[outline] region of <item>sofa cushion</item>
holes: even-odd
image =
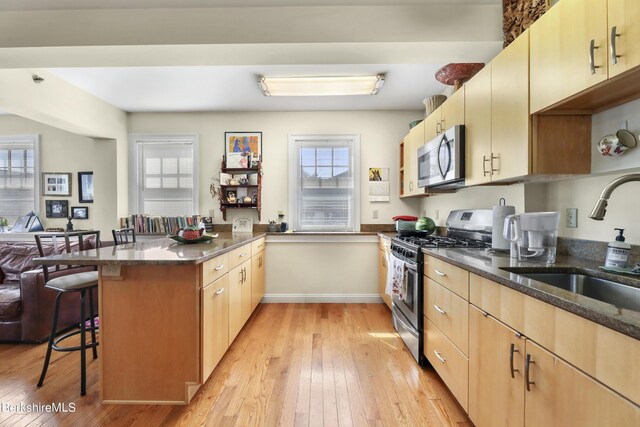
[[[0,286],[0,320],[12,319],[18,317],[20,312],[20,284],[4,284]]]
[[[4,283],[19,283],[20,279],[20,274],[25,271],[31,270],[37,267],[33,263],[33,259],[40,256],[36,245],[14,245],[4,247],[0,252],[0,267],[4,275]]]

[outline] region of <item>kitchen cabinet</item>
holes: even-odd
[[[386,283],[388,268],[389,250],[389,246],[390,242],[389,239],[380,238],[380,242],[379,246],[380,248],[378,252],[378,283],[379,293],[380,297],[384,300],[385,304],[391,309],[391,296],[386,293]]]
[[[525,352],[525,339],[517,332],[471,305],[469,311],[469,417],[477,427],[508,427],[523,426],[524,422],[525,393],[523,363]]]
[[[561,359],[530,340],[527,340],[523,367],[525,386],[525,426],[567,426],[572,425],[584,427],[619,426],[640,426],[640,409],[631,403],[587,376]],[[486,390],[493,393],[493,387]]]
[[[265,266],[264,262],[265,258],[265,251],[263,250],[252,257],[251,264],[251,303],[252,311],[254,311],[264,296],[265,292]]]
[[[552,7],[537,21],[530,26],[531,48],[530,60],[531,80],[531,97],[530,102],[531,112],[535,113],[596,84],[605,81],[608,75],[607,44],[607,0],[562,0]],[[621,0],[610,0],[614,3]]]
[[[229,271],[228,275],[229,281],[229,333],[229,343],[230,345],[238,334],[244,324],[243,319],[243,311],[242,309],[243,295],[244,273],[243,266],[242,264]]]
[[[468,302],[441,285],[425,276],[424,307],[424,312],[426,317],[466,356],[468,355],[468,343],[469,339],[468,328]]]
[[[454,125],[462,125],[465,123],[464,116],[464,104],[465,100],[464,95],[465,89],[462,87],[447,98],[447,100],[429,115],[425,120],[424,141],[428,142]]]
[[[470,80],[465,83],[465,100],[464,104],[465,112],[465,186],[476,185],[490,182],[492,170],[491,163],[491,131],[492,127],[491,120],[491,71],[492,63],[489,63]]]
[[[223,276],[208,285],[201,290],[202,318],[202,356],[201,360],[202,366],[202,383],[206,380],[221,359],[228,348],[229,344],[229,302],[228,275],[224,274]]]
[[[424,132],[424,142],[428,142],[437,136],[440,132],[441,106],[435,110],[428,116],[424,120],[425,125]]]
[[[409,133],[404,139],[404,160],[405,188],[404,186],[405,197],[410,196],[415,196],[421,193],[424,193],[425,188],[419,188],[417,180],[418,176],[417,150],[424,142],[424,134],[425,122],[423,121],[411,129]]]
[[[608,24],[607,28],[609,37],[609,77],[613,77],[640,65],[640,27],[638,24],[638,18],[640,15],[640,2],[637,0],[608,0]]]

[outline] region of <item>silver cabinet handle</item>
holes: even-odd
[[[519,370],[518,369],[514,369],[514,353],[518,353],[520,351],[519,350],[515,348],[515,344],[511,342],[510,349],[510,367],[511,377],[515,379],[515,372],[519,372]]]
[[[491,159],[486,157],[487,156],[483,155],[483,176],[485,176],[491,173],[491,172],[486,170],[486,164],[491,161]]]
[[[247,275],[246,268],[243,268],[243,281],[246,281],[247,277]]]
[[[589,56],[591,74],[594,75],[596,74],[596,69],[601,67],[595,65],[595,49],[597,49],[600,47],[595,45],[595,39],[591,39],[590,43]]]
[[[438,270],[439,269],[434,269],[435,273],[443,277],[447,276],[446,275],[446,273],[444,273]]]
[[[242,268],[239,272],[240,276],[240,284],[243,284],[244,282],[244,273]]]
[[[444,125],[445,121],[444,117],[443,119],[441,119],[440,125],[441,133],[444,133],[445,131]]]
[[[238,256],[241,258],[246,256],[246,253],[243,253]]]
[[[442,363],[446,363],[446,359],[444,359],[438,351],[434,350],[434,353],[436,356]]]
[[[221,265],[220,265],[214,268],[215,271],[218,271],[222,269],[223,267],[224,269],[224,264],[223,264]]]
[[[226,288],[222,288],[218,290],[215,293],[215,295],[219,295],[223,293],[225,289]]]
[[[531,391],[530,386],[535,384],[535,382],[531,381],[530,380],[530,364],[534,364],[535,362],[531,360],[531,355],[527,354],[525,362],[525,377],[526,389],[527,391]]]
[[[618,60],[621,56],[622,55],[617,55],[616,48],[616,38],[620,36],[622,34],[617,34],[617,26],[613,26],[611,30],[610,39],[610,48],[611,62],[613,65],[617,64]]]
[[[443,314],[444,314],[448,313],[437,305],[435,304],[433,305],[436,310],[440,313]]]
[[[491,175],[493,175],[493,173],[498,171],[500,169],[495,169],[494,166],[494,160],[499,160],[499,155],[495,157],[493,153],[491,153],[490,165],[491,167]]]
[[[440,132],[440,121],[437,121],[436,124],[436,134],[438,135]]]

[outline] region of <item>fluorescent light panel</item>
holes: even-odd
[[[379,75],[361,76],[328,76],[306,77],[266,77],[260,76],[258,83],[260,88],[265,96],[333,96],[356,95],[374,95],[378,93],[384,82],[384,75],[380,74]]]

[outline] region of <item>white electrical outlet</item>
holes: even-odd
[[[569,228],[577,228],[578,226],[578,209],[576,208],[568,208],[566,211],[566,226]]]
[[[372,212],[372,219],[378,219],[378,216],[379,214],[377,209],[373,209]]]
[[[438,220],[440,215],[439,214],[439,209],[435,209],[434,214],[434,218],[432,219],[437,220]]]
[[[107,277],[120,277],[121,275],[121,266],[117,265],[106,265],[102,266],[102,276]]]

